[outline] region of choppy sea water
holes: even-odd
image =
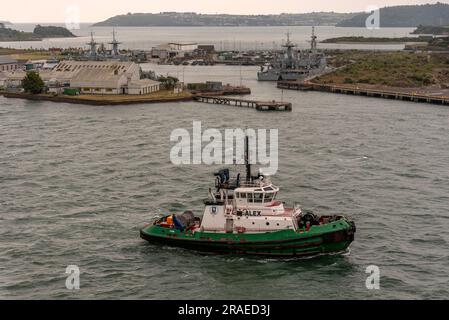
[[[241,82],[253,88],[253,98],[289,100],[295,105],[292,113],[260,113],[249,109],[202,104],[196,102],[105,107],[26,101],[0,98],[0,298],[67,298],[210,299],[321,299],[325,298],[386,299],[448,298],[449,250],[449,138],[449,107],[313,92],[280,91],[271,83],[257,83],[253,67],[203,67],[145,66],[157,69],[159,73],[184,74],[185,81],[220,80],[234,84]],[[217,166],[173,166],[168,158],[173,143],[168,139],[173,128],[191,129],[193,120],[200,120],[205,128],[279,128],[279,172],[273,179],[282,189],[281,198],[290,203],[297,201],[304,207],[322,214],[343,213],[353,218],[357,226],[356,238],[348,254],[285,260],[231,256],[203,255],[181,249],[150,245],[139,238],[138,230],[156,214],[192,209],[199,215]],[[67,291],[65,270],[68,265],[78,265],[81,271],[81,288],[77,291]],[[366,290],[366,268],[369,264],[380,267],[380,290]]]

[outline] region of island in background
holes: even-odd
[[[20,31],[5,27],[5,23],[0,23],[0,41],[40,41],[45,38],[60,38],[77,37],[67,29],[63,27],[50,26],[46,26],[36,25],[33,32],[26,32]]]

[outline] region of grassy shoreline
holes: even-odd
[[[327,74],[316,77],[312,80],[314,83],[329,84],[355,84],[378,85],[390,87],[409,88],[420,88],[432,86],[446,86],[449,82],[449,55],[440,53],[427,53],[391,52],[380,52],[342,51],[333,54],[329,61],[332,66],[339,69]]]
[[[0,55],[8,55],[15,59],[20,61],[37,60],[45,60],[51,58],[53,53],[49,50],[43,49],[16,49],[0,47]],[[59,51],[55,52],[56,58],[61,58]]]

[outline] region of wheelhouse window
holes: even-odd
[[[274,194],[272,193],[266,193],[265,195],[264,202],[266,203],[270,203],[273,199]]]
[[[248,200],[246,201],[249,202],[253,202],[253,194],[251,193],[247,193],[246,195]]]
[[[264,195],[263,193],[255,193],[254,196],[254,203],[263,203]]]

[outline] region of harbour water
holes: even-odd
[[[257,83],[255,67],[197,66],[163,66],[145,65],[159,73],[177,75],[187,81],[219,80],[226,83],[247,85],[252,88],[253,98],[293,101],[293,113],[266,113],[244,108],[226,107],[193,102],[105,107],[0,99],[0,298],[54,298],[227,299],[309,299],[340,298],[369,299],[448,298],[449,245],[449,140],[449,107],[316,92],[280,91],[271,83]],[[279,128],[279,172],[273,179],[282,189],[283,201],[297,201],[305,208],[321,213],[343,213],[353,218],[357,225],[356,238],[349,253],[341,256],[324,256],[298,260],[283,260],[230,256],[210,256],[179,249],[151,245],[139,238],[139,229],[155,215],[192,209],[199,214],[213,180],[212,172],[219,167],[202,165],[174,166],[170,161],[170,133],[175,128],[191,129],[193,120],[201,120],[204,128]],[[77,265],[81,272],[81,290],[69,291],[65,286],[67,265]],[[380,267],[380,290],[369,290],[365,287],[366,269],[370,264]]]
[[[139,27],[116,27],[118,40],[122,42],[121,47],[127,49],[141,49],[148,50],[157,45],[170,42],[209,44],[214,44],[217,50],[223,51],[230,50],[244,50],[279,49],[282,43],[286,38],[286,33],[290,31],[292,41],[297,44],[299,49],[305,49],[310,47],[311,26],[290,26],[288,27]],[[80,29],[72,31],[78,38],[67,38],[45,39],[41,41],[0,42],[0,47],[22,48],[51,48],[86,47],[86,43],[90,41],[90,32],[94,33],[96,41],[106,43],[110,42],[112,37],[112,27],[94,27],[90,24],[81,24]],[[319,41],[330,38],[346,36],[387,37],[408,37],[415,28],[383,28],[376,30],[371,30],[364,28],[341,28],[330,26],[316,26],[316,33]],[[323,44],[319,43],[318,48],[327,49],[365,49],[388,50],[399,50],[404,48],[404,44]],[[10,27],[22,31],[32,32],[36,24],[16,24]],[[65,24],[51,24],[63,26]]]

